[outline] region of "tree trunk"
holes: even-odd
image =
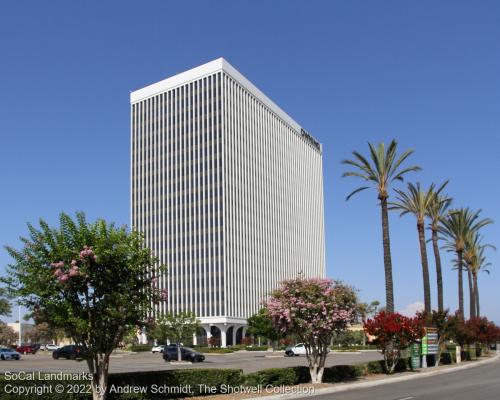
[[[474,290],[475,300],[475,304],[476,308],[475,313],[476,311],[476,317],[480,317],[480,310],[479,297],[478,284],[478,280],[477,273],[473,273]]]
[[[459,314],[463,319],[464,317],[464,309],[463,288],[463,276],[462,272],[463,258],[463,252],[461,251],[457,251],[457,255],[458,267],[457,269],[458,273],[458,290],[459,310]]]
[[[177,360],[178,362],[182,361],[181,351],[181,347],[179,342],[177,342],[177,354],[178,360]]]
[[[473,285],[473,281],[472,274],[469,268],[467,269],[468,275],[469,295],[469,303],[470,307],[469,314],[469,318],[475,318],[476,307],[475,302],[475,295]]]
[[[388,214],[387,197],[379,197],[381,204],[382,221],[383,241],[384,263],[385,277],[386,299],[386,311],[389,313],[394,313],[394,292],[393,287],[392,266],[390,245],[389,224]]]
[[[309,368],[311,379],[312,384],[322,383],[322,381],[327,353],[327,345],[317,344],[306,346],[306,355],[308,360]]]
[[[423,222],[418,222],[417,225],[418,234],[420,246],[421,259],[423,278],[424,295],[425,311],[428,315],[432,312],[431,299],[430,283],[428,263],[425,236],[425,228]]]
[[[110,354],[98,354],[92,358],[88,358],[87,362],[92,378],[91,384],[92,390],[92,396],[93,400],[105,400],[107,396],[108,386],[107,388],[108,380],[109,360]]]
[[[440,253],[438,241],[438,233],[437,229],[432,229],[432,238],[435,261],[436,269],[437,284],[438,306],[438,312],[444,312],[443,291],[443,284],[442,273]]]

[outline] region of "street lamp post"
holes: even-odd
[[[21,313],[21,306],[22,305],[18,304],[18,315],[19,327],[18,346],[22,346],[22,330]]]

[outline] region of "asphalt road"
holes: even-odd
[[[315,396],[303,397],[309,400],[324,400],[328,399],[341,400],[500,400],[500,360],[475,367],[430,377],[386,384],[372,388],[354,389],[344,392]]]
[[[110,372],[122,372],[201,368],[238,368],[247,373],[269,368],[298,366],[307,364],[306,356],[292,357],[284,357],[282,352],[276,354],[265,352],[248,352],[244,351],[221,355],[206,354],[205,362],[181,366],[172,365],[163,360],[161,354],[141,353],[124,353],[111,356]],[[34,355],[23,355],[20,361],[10,360],[0,361],[0,373],[7,371],[30,371],[57,372],[61,371],[70,372],[87,372],[87,362],[61,359],[53,360],[50,353],[40,352]],[[363,352],[361,353],[330,353],[327,359],[326,366],[354,364],[380,359],[380,354],[376,352]]]

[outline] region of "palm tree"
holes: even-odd
[[[467,235],[465,243],[464,258],[467,268],[469,277],[470,299],[470,317],[480,317],[479,293],[478,284],[478,272],[483,271],[489,273],[488,267],[492,264],[487,261],[485,254],[485,248],[491,248],[496,250],[496,247],[490,244],[482,244],[482,236],[477,232],[472,232]]]
[[[347,177],[351,176],[360,178],[371,185],[376,189],[381,208],[384,260],[385,279],[386,295],[386,308],[387,312],[394,313],[394,300],[390,243],[388,211],[388,201],[390,186],[394,181],[403,181],[404,175],[410,172],[418,171],[422,168],[415,166],[400,168],[404,161],[413,153],[412,149],[404,151],[399,157],[397,154],[397,142],[393,139],[387,148],[387,150],[383,142],[376,147],[370,143],[368,143],[370,154],[370,161],[358,152],[353,150],[354,160],[345,160],[341,163],[354,167],[357,170],[345,172],[342,176]],[[369,188],[371,186],[362,186],[353,191],[347,196],[346,200],[349,200],[353,195]]]
[[[440,312],[444,312],[443,289],[443,284],[441,260],[439,246],[439,236],[438,232],[441,221],[446,217],[447,209],[451,205],[452,199],[446,196],[437,194],[433,197],[426,214],[430,221],[429,227],[431,231],[431,237],[435,261],[437,282],[438,310]],[[447,185],[448,181],[447,181],[442,185],[443,189]]]
[[[490,218],[479,219],[480,210],[473,212],[468,207],[450,211],[447,217],[441,223],[438,231],[446,237],[446,243],[445,248],[449,251],[456,252],[457,258],[459,313],[463,319],[464,314],[463,289],[463,273],[462,275],[464,261],[463,256],[467,235],[478,231],[483,227],[493,222]]]
[[[425,218],[432,203],[435,197],[439,195],[447,183],[435,190],[435,184],[432,184],[427,191],[422,190],[420,184],[409,183],[407,187],[407,192],[396,189],[397,197],[397,201],[390,204],[390,209],[401,210],[400,215],[412,214],[416,217],[418,237],[420,246],[420,250],[423,278],[424,294],[425,312],[429,314],[432,312],[431,300],[430,279],[429,274],[428,261],[425,234]]]

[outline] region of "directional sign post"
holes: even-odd
[[[422,358],[422,368],[427,368],[427,355],[434,355],[434,356],[438,354],[438,336],[437,329],[433,327],[426,327],[425,330],[426,334],[422,340],[422,352],[421,350]]]

